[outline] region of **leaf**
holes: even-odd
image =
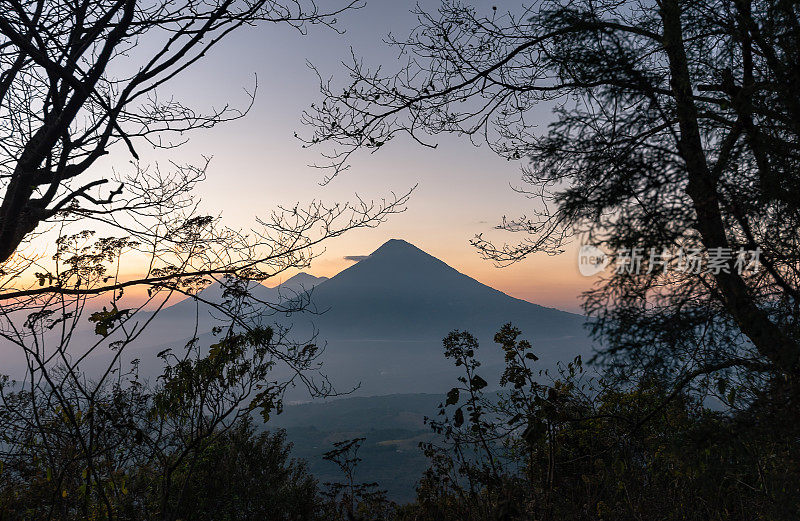
[[[463,412],[461,408],[460,408],[455,411],[454,420],[454,424],[456,427],[460,427],[464,422],[464,417]]]
[[[470,383],[473,388],[473,389],[478,390],[485,388],[488,384],[484,379],[477,375],[476,375],[471,379]]]
[[[222,348],[222,344],[221,342],[219,343],[215,343],[210,345],[209,348],[208,360],[214,360],[220,353]]]
[[[447,394],[445,405],[453,405],[457,404],[459,400],[460,392],[458,388],[452,388]]]
[[[547,432],[547,425],[542,421],[538,419],[531,419],[522,434],[522,437],[527,443],[532,444],[539,440]]]
[[[88,320],[96,323],[95,329],[95,333],[104,337],[108,336],[109,332],[109,329],[113,327],[117,321],[130,314],[130,309],[119,310],[114,303],[112,309],[108,311],[105,306],[104,306],[102,311],[95,312],[91,314]]]

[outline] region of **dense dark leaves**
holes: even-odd
[[[800,487],[797,412],[784,409],[786,396],[776,395],[752,405],[748,410],[729,414],[711,410],[685,392],[675,394],[656,377],[633,386],[621,386],[611,379],[588,376],[579,358],[564,366],[550,378],[527,367],[531,346],[512,325],[507,325],[494,337],[507,356],[499,392],[485,393],[470,386],[459,393],[463,399],[444,405],[442,415],[430,424],[442,438],[422,445],[432,464],[420,482],[417,501],[397,512],[397,519],[418,521],[553,520],[571,519],[592,521],[626,519],[705,520],[795,519],[800,513],[796,500]],[[470,337],[461,332],[447,336],[447,350],[454,350],[448,340]],[[462,413],[479,408],[484,413],[478,418]]]

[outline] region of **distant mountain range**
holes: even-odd
[[[479,353],[488,376],[499,375],[504,357],[492,338],[504,323],[511,322],[522,330],[525,337],[533,342],[542,368],[553,369],[557,361],[568,361],[578,354],[585,356],[590,353],[590,343],[583,328],[585,317],[514,298],[464,275],[445,263],[403,240],[394,239],[385,243],[366,258],[315,287],[312,296],[312,303],[319,314],[301,313],[291,316],[294,327],[301,332],[316,328],[328,343],[324,368],[343,389],[361,383],[358,395],[419,392],[438,392],[447,389],[459,372],[443,355],[441,339],[454,329],[471,331],[481,342]]]
[[[572,337],[579,333],[576,329],[584,321],[582,316],[538,305],[506,295],[459,272],[445,263],[403,240],[391,239],[366,258],[315,287],[312,301],[315,311],[322,312],[319,316],[305,314],[306,319],[313,322],[327,338],[361,341],[376,340],[417,340],[440,339],[452,329],[468,330],[479,336],[495,333],[505,322],[513,322],[541,339]],[[295,315],[295,324],[302,323]]]
[[[291,301],[301,294],[311,290],[317,285],[327,280],[327,277],[317,277],[301,272],[273,287],[267,287],[254,281],[250,283],[248,289],[254,300],[275,303]],[[214,283],[199,293],[200,300],[189,298],[183,300],[159,312],[159,320],[181,320],[187,317],[194,319],[199,307],[200,320],[205,320],[205,313],[214,314],[213,308],[202,301],[219,303],[225,299],[223,286],[219,283]]]
[[[263,320],[292,328],[292,333],[302,339],[317,334],[317,342],[325,345],[324,370],[341,392],[360,386],[355,395],[369,395],[416,392],[440,392],[453,383],[459,370],[443,357],[441,339],[454,329],[471,331],[481,342],[479,354],[488,376],[499,375],[503,360],[502,353],[492,341],[494,333],[505,323],[511,322],[522,330],[525,337],[533,342],[542,368],[552,369],[558,361],[569,361],[576,355],[589,353],[589,341],[583,329],[584,316],[538,305],[506,295],[463,274],[406,241],[391,239],[367,257],[328,280],[301,273],[272,289],[257,284],[252,290],[255,298],[288,305],[293,299],[310,297],[309,310],[290,314],[267,314]],[[177,334],[193,330],[199,316],[199,332],[210,331],[214,313],[209,306],[188,299],[161,311],[145,342],[161,349],[179,339]],[[200,293],[203,300],[218,301],[223,297],[220,286],[215,284]],[[142,346],[138,356],[144,360],[146,351],[156,352],[155,347]],[[289,397],[301,401],[304,397],[301,389]]]
[[[477,356],[483,361],[482,374],[491,384],[502,371],[503,354],[491,339],[502,325],[510,322],[521,329],[525,338],[533,342],[542,369],[553,369],[558,362],[590,354],[590,343],[583,327],[585,317],[514,298],[462,274],[445,263],[403,240],[392,239],[382,245],[370,255],[329,279],[301,273],[272,288],[253,283],[251,292],[257,300],[290,307],[298,300],[311,302],[305,311],[288,314],[270,310],[261,312],[260,322],[290,328],[292,336],[301,341],[312,339],[325,348],[321,360],[324,372],[340,392],[356,390],[353,394],[363,396],[405,393],[440,393],[452,386],[460,372],[443,354],[442,338],[455,329],[471,331],[482,343]],[[166,348],[181,349],[196,330],[202,347],[217,342],[210,332],[221,314],[202,301],[220,302],[225,298],[221,284],[213,284],[200,293],[200,300],[187,299],[161,310],[155,317],[145,314],[135,317],[138,323],[154,318],[135,344],[126,349],[125,360],[139,359],[142,377],[150,377],[160,373],[162,364],[155,354]],[[87,359],[86,372],[101,371],[115,354],[110,350],[101,350]],[[76,343],[96,341],[91,324],[86,322],[84,331],[76,332]],[[293,401],[308,400],[307,391],[297,388],[286,397]],[[255,301],[253,309],[263,309]]]
[[[198,299],[187,298],[159,311],[156,318],[147,328],[144,333],[144,341],[138,344],[162,343],[184,339],[197,325],[199,333],[210,331],[213,326],[225,318],[221,312],[205,302],[222,303],[226,298],[223,285],[217,282],[210,285],[199,293]],[[261,307],[263,302],[279,305],[288,303],[296,299],[300,295],[310,291],[318,284],[328,279],[324,277],[318,277],[302,272],[273,287],[268,287],[256,282],[249,283],[248,291],[253,298],[249,300],[253,307]],[[150,317],[151,313],[142,313],[142,321]]]

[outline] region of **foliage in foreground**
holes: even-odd
[[[275,382],[270,378],[281,348],[295,354],[295,360],[311,360],[316,346],[288,344],[284,336],[271,328],[255,328],[242,332],[230,329],[205,351],[195,339],[178,356],[169,349],[160,352],[165,370],[155,383],[140,380],[136,370],[117,376],[115,383],[97,387],[85,375],[59,365],[42,374],[50,378],[46,384],[27,388],[6,380],[0,381],[0,519],[62,520],[83,519],[168,520],[197,519],[265,519],[264,512],[302,512],[292,518],[311,519],[305,512],[314,505],[315,486],[302,466],[288,462],[288,453],[282,435],[255,434],[249,415],[258,409],[264,418],[282,406],[282,391],[290,382]]]
[[[507,355],[499,395],[483,392],[488,383],[477,374],[480,364],[476,358],[477,342],[468,332],[452,332],[445,340],[445,354],[465,370],[458,386],[451,390],[432,427],[443,436],[443,442],[424,446],[432,465],[419,484],[417,502],[400,510],[400,520],[543,520],[578,519],[595,520],[644,519],[797,519],[800,514],[800,457],[795,413],[783,408],[775,390],[762,390],[748,409],[730,413],[711,410],[698,399],[683,393],[674,393],[655,379],[628,386],[588,377],[579,358],[567,365],[549,385],[542,384],[542,375],[533,369],[536,356],[517,328],[507,325],[494,337]]]
[[[121,468],[114,473],[113,481],[121,486],[119,493],[110,497],[114,519],[135,520],[164,519],[234,521],[322,520],[327,518],[316,482],[308,473],[304,463],[290,458],[291,445],[286,443],[284,432],[256,432],[252,421],[245,417],[232,428],[222,433],[198,453],[198,457],[187,460],[175,468],[173,482],[183,488],[182,493],[170,495],[166,506],[162,505],[164,488],[167,483],[164,476],[168,466],[157,462],[124,472]],[[99,503],[96,496],[86,494],[85,476],[75,474],[67,480],[55,480],[41,463],[42,457],[33,452],[27,466],[4,472],[0,477],[0,520],[35,519],[108,519],[105,506]]]
[[[173,467],[171,482],[183,490],[164,496],[165,472],[159,459],[127,471],[107,469],[110,488],[122,493],[110,494],[116,519],[251,520],[369,520],[422,521],[667,519],[672,520],[780,520],[800,517],[800,463],[796,413],[782,406],[780,386],[749,391],[757,396],[746,409],[710,408],[701,398],[671,390],[656,379],[625,385],[589,375],[579,358],[563,367],[555,378],[535,370],[537,355],[518,329],[507,324],[494,338],[505,352],[506,366],[496,393],[479,373],[478,342],[470,333],[454,331],[444,340],[445,354],[465,371],[430,423],[437,441],[421,445],[431,465],[419,482],[416,501],[400,507],[390,502],[374,483],[358,483],[356,470],[362,438],[338,443],[325,457],[340,466],[344,475],[343,483],[318,485],[302,463],[291,460],[284,433],[257,432],[247,417],[214,436],[208,436],[194,454]],[[41,463],[49,456],[33,443],[27,464],[0,473],[0,519],[105,519],[106,507],[87,500],[80,473],[68,474],[57,484]],[[60,447],[60,457],[67,461],[75,448]]]

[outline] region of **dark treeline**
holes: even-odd
[[[465,371],[429,420],[437,441],[420,445],[431,465],[418,482],[417,500],[402,506],[388,501],[379,484],[358,482],[358,453],[363,437],[338,443],[324,456],[343,470],[340,483],[318,483],[301,462],[293,460],[283,432],[258,431],[247,415],[181,453],[185,441],[174,441],[171,449],[155,454],[145,438],[119,426],[162,414],[158,399],[133,390],[112,392],[98,404],[110,410],[96,416],[109,424],[96,430],[109,436],[98,440],[93,468],[86,469],[80,447],[70,446],[68,435],[58,444],[52,438],[68,421],[54,414],[38,419],[48,426],[49,444],[42,444],[37,427],[17,434],[27,452],[4,462],[0,479],[0,519],[102,519],[139,520],[405,520],[610,520],[625,519],[714,520],[795,519],[800,515],[800,463],[797,450],[797,414],[778,405],[780,398],[765,392],[745,410],[711,408],[685,392],[673,393],[659,380],[643,381],[634,386],[615,384],[606,377],[592,377],[578,358],[550,377],[537,371],[535,349],[509,323],[494,338],[507,357],[500,392],[483,393],[488,384],[480,375],[479,344],[468,332],[452,332],[444,341],[445,355]],[[96,485],[106,489],[103,495],[86,487],[88,471],[104,476]],[[734,393],[722,379],[713,393],[723,403]],[[112,408],[126,418],[108,414]]]

